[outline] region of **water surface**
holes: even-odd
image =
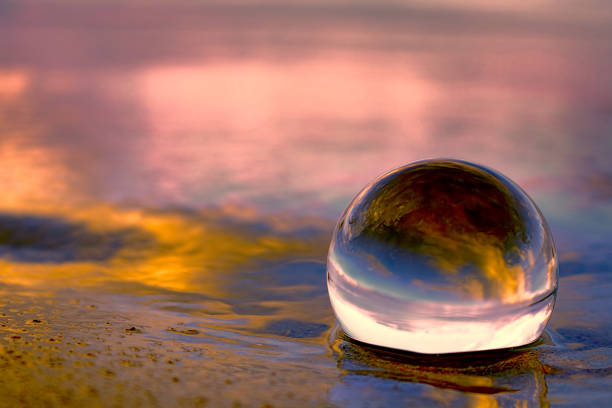
[[[533,4],[472,2],[307,3],[298,1],[270,4],[194,2],[47,2],[35,5],[9,1],[0,5],[0,353],[2,405],[99,406],[458,406],[602,406],[611,398],[612,182],[612,82],[607,78],[612,66],[612,8],[600,2],[537,2]],[[381,173],[412,161],[433,157],[452,157],[484,164],[512,178],[534,199],[549,222],[559,251],[560,281],[557,304],[547,331],[537,343],[521,349],[440,359],[376,348],[348,340],[336,326],[325,288],[325,258],[335,220],[357,192]]]

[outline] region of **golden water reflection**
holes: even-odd
[[[296,259],[317,261],[325,242],[320,231],[305,239],[290,233],[304,226],[304,220],[258,219],[256,224],[249,220],[248,210],[243,217],[239,209],[222,209],[197,212],[180,212],[123,208],[107,206],[73,208],[65,212],[3,213],[4,224],[0,243],[12,249],[0,262],[3,283],[28,287],[65,288],[109,291],[137,295],[146,287],[145,293],[175,292],[205,296],[213,314],[230,314],[232,304],[249,298],[249,289],[235,284],[248,279],[248,272]],[[261,291],[284,291],[283,300],[293,297],[298,301],[308,303],[303,294],[321,291],[311,283],[301,283],[299,277],[280,285],[273,280],[266,282],[265,272],[259,284]],[[60,232],[68,235],[69,241],[56,248],[49,239],[59,242],[58,227],[48,223],[47,218],[66,225]],[[305,306],[290,307],[291,301],[277,301],[272,294],[270,299],[257,299],[279,308],[299,310]],[[89,254],[86,245],[93,239],[98,253],[109,245],[108,255],[103,258]],[[57,251],[53,262],[37,262],[45,251]],[[31,232],[28,240],[15,239],[27,229]],[[73,232],[78,228],[84,228],[94,238]],[[321,311],[322,307],[308,307],[310,311]],[[309,228],[317,228],[311,221],[307,221]]]
[[[479,353],[467,353],[450,355],[443,359],[433,356],[411,353],[400,353],[391,349],[375,347],[351,340],[337,327],[332,335],[332,345],[339,367],[343,370],[346,382],[356,381],[359,376],[365,376],[389,380],[398,383],[406,382],[432,385],[428,397],[439,403],[450,405],[460,404],[467,407],[534,406],[547,406],[547,392],[546,375],[553,372],[555,368],[542,363],[533,345],[512,352],[498,351]],[[387,397],[386,403],[416,403],[397,390]],[[332,395],[336,392],[340,403],[343,385],[338,385],[336,391],[331,390]]]

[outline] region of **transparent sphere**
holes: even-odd
[[[369,344],[423,353],[452,353],[505,348],[529,344],[540,336],[553,310],[557,286],[557,262],[553,240],[548,225],[536,205],[520,187],[504,176],[483,166],[455,160],[426,160],[393,170],[366,186],[348,206],[335,228],[328,254],[327,279],[331,303],[340,324],[349,337]]]

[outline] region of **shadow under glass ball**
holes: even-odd
[[[409,165],[387,173],[364,188],[345,210],[334,231],[328,255],[327,270],[330,299],[339,322],[347,334],[357,340],[381,346],[423,353],[447,353],[497,349],[524,345],[537,339],[544,329],[554,306],[557,284],[557,262],[551,233],[539,209],[521,188],[501,174],[482,166],[455,160],[428,160]]]

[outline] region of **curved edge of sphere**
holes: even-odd
[[[327,282],[331,305],[341,326],[348,336],[365,343],[407,351],[433,354],[481,351],[522,346],[536,341],[545,328],[554,308],[558,279],[558,267],[554,243],[546,221],[535,203],[521,188],[505,176],[485,167],[458,160],[437,159],[417,162],[389,172],[367,185],[352,201],[339,220],[332,237],[327,262]],[[400,174],[431,165],[473,169],[485,172],[510,191],[509,195],[517,199],[531,221],[535,222],[539,236],[527,242],[540,248],[540,253],[523,254],[523,271],[517,274],[524,280],[533,279],[527,285],[537,287],[530,292],[521,292],[522,296],[511,296],[504,292],[495,293],[501,300],[491,296],[461,298],[457,293],[461,291],[461,273],[468,268],[448,272],[450,285],[427,288],[427,279],[418,279],[420,275],[428,277],[434,276],[444,266],[452,263],[445,259],[434,267],[431,261],[424,262],[420,252],[415,256],[415,247],[398,245],[396,235],[390,257],[398,265],[397,259],[408,253],[408,262],[398,263],[402,268],[397,275],[407,275],[411,279],[398,278],[386,258],[384,245],[371,253],[364,253],[363,247],[352,248],[353,242],[336,242],[354,240],[355,234],[346,239],[346,225],[355,226],[355,209],[364,201],[378,199],[388,182]],[[504,267],[499,262],[491,264],[476,264],[469,273],[480,273],[479,269],[490,268],[482,272],[486,279],[502,281],[513,277],[506,271],[495,271]],[[417,249],[426,248],[426,255],[444,253],[446,247],[430,249],[437,242],[431,240]],[[473,261],[468,257],[454,257],[462,262]],[[490,291],[498,287],[501,282],[493,281]],[[412,224],[403,223],[402,228],[412,228]],[[421,287],[410,286],[412,282],[419,282]],[[363,218],[364,210],[362,204],[359,215]],[[469,256],[479,256],[476,250]],[[393,202],[393,211],[399,207]],[[453,287],[453,279],[459,283]]]

